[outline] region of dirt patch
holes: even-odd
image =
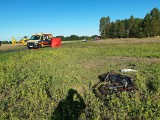
[[[143,62],[148,63],[150,64],[155,63],[159,64],[160,63],[160,59],[158,58],[142,58],[126,57],[121,57],[113,56],[109,56],[103,59],[98,59],[86,61],[83,65],[85,69],[92,69],[103,66],[107,65],[111,67],[112,67],[113,63],[115,67],[116,66],[118,67],[116,68],[121,68],[121,69],[133,67],[133,68],[135,67],[135,63],[138,62]]]
[[[8,53],[21,51],[26,50],[27,50],[27,47],[21,44],[14,44],[16,45],[10,44],[2,44],[2,46],[0,46],[0,54]]]

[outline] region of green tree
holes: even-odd
[[[106,33],[110,32],[108,31],[110,30],[106,29],[106,25],[107,27],[109,23],[110,25],[110,20],[109,15],[106,19],[106,17],[102,17],[100,20],[99,31],[102,37],[102,38],[106,38]],[[106,32],[106,30],[107,30],[107,31]]]
[[[110,36],[110,31],[109,33],[110,27],[110,18],[109,15],[106,19],[106,27],[105,34],[108,39]]]
[[[160,12],[157,8],[153,8],[155,9],[151,10],[150,15],[149,13],[143,18],[145,19],[135,18],[132,14],[129,19],[121,20],[117,20],[114,22],[110,22],[110,20],[109,15],[107,18],[103,17],[100,20],[99,31],[101,35],[102,38],[120,38],[124,37],[127,38],[131,37],[129,38],[137,37],[135,38],[150,37],[160,35]]]
[[[144,23],[142,23],[144,31],[145,37],[151,37],[151,17],[149,13],[144,17],[143,22]]]
[[[126,36],[126,32],[124,22],[119,20],[117,21],[118,27],[117,33],[119,38],[124,38]]]
[[[141,38],[145,37],[143,26],[143,19],[136,18],[138,19],[136,19],[137,29],[136,27],[137,31],[136,32],[136,36],[135,37]]]
[[[159,35],[160,29],[160,25],[159,27],[160,23],[160,13],[158,9],[156,8],[155,8],[150,12],[151,20],[151,36],[155,36]]]
[[[113,22],[111,23],[110,32],[110,37],[113,38],[117,38],[118,34],[118,24]]]
[[[107,32],[105,32],[106,26],[106,18],[104,17],[103,16],[100,20],[99,31],[102,37],[104,38],[105,37],[105,33]]]
[[[129,37],[132,37],[130,38],[134,37],[134,27],[135,19],[131,14],[129,21]]]
[[[70,38],[70,40],[79,40],[79,36],[75,35],[71,35]]]
[[[143,36],[143,34],[142,23],[143,19],[137,18],[135,18],[135,21],[133,27],[133,37],[138,38]]]
[[[130,30],[129,25],[129,19],[126,19],[122,22],[124,22],[124,26],[126,31],[125,38],[129,38],[129,34]]]

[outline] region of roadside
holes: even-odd
[[[20,51],[27,50],[27,47],[21,44],[14,44],[16,45],[10,44],[2,44],[0,47],[0,54],[3,54],[7,53]]]
[[[0,49],[0,54],[3,54],[8,53],[22,51],[27,50],[29,49],[25,46],[21,44],[1,44]],[[78,42],[83,42],[80,40],[76,40],[78,41],[62,41],[62,44],[66,44]]]

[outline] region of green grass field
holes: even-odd
[[[153,40],[147,39],[112,39],[106,40],[70,43],[64,44],[59,48],[46,48],[22,51],[0,54],[0,119],[4,120],[9,119],[13,120],[26,119],[30,119],[39,120],[43,119],[52,120],[62,120],[66,117],[75,120],[132,120],[138,120],[142,119],[153,120],[160,120],[160,44],[160,39]],[[125,73],[125,74],[134,78],[136,89],[131,95],[126,92],[120,93],[120,97],[116,97],[114,94],[103,100],[96,98],[92,91],[92,86],[98,82],[99,80],[97,76],[103,73],[113,70],[118,73],[123,74],[118,71],[125,68],[132,68],[139,71],[135,73]],[[10,50],[10,48],[3,50],[4,51]]]

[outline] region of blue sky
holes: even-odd
[[[143,18],[148,13],[156,6],[160,11],[160,0],[0,0],[0,40],[11,40],[12,35],[17,39],[24,36],[29,36],[34,33],[44,32],[47,33],[52,33],[54,37],[59,35],[68,36],[73,35],[86,36],[84,35],[90,36],[99,34],[99,22],[101,17],[105,17],[109,16],[112,22],[118,19],[122,20],[123,19],[128,19],[132,14],[136,18]]]

